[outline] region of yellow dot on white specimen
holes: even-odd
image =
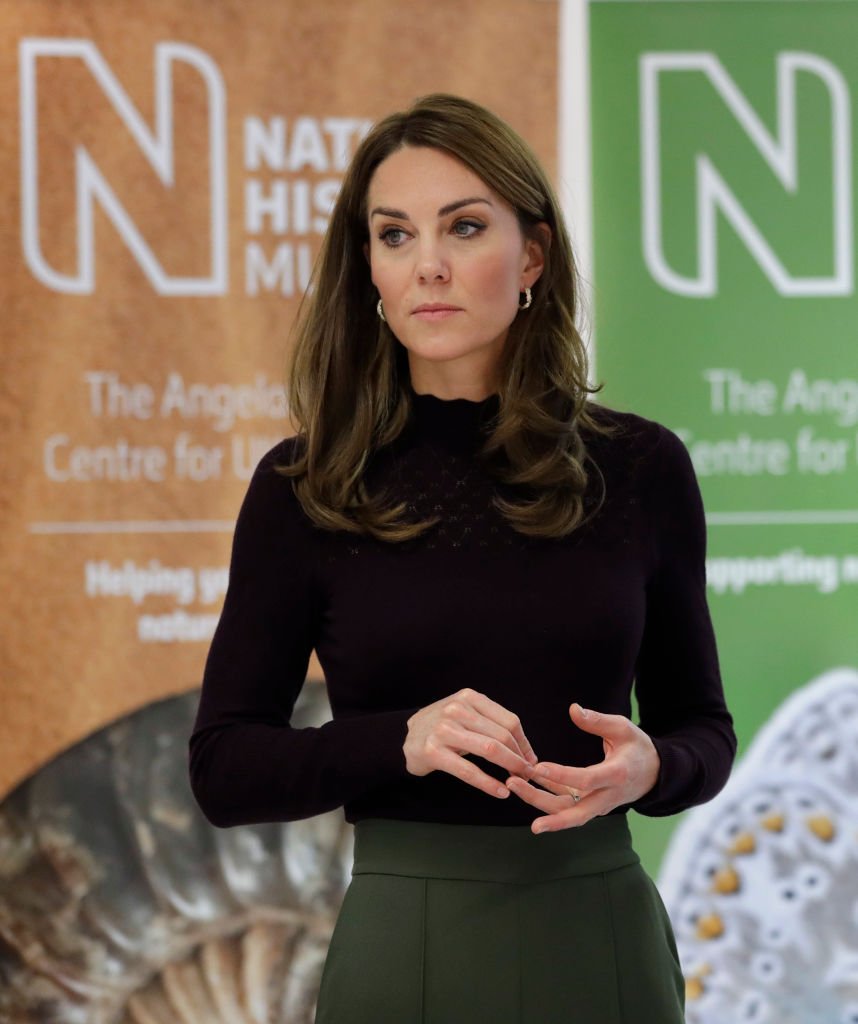
[[[729,866],[721,869],[716,872],[713,879],[713,891],[722,894],[729,894],[737,892],[741,887],[741,880],[737,871],[733,867]]]
[[[710,940],[720,937],[724,932],[724,926],[722,918],[717,913],[710,913],[699,918],[697,924],[696,934],[699,939]]]
[[[744,832],[737,837],[728,851],[735,855],[743,855],[753,853],[756,848],[756,842],[754,836],[749,832]]]
[[[689,1002],[701,998],[705,989],[702,979],[699,976],[686,979],[685,986],[686,998]]]
[[[836,830],[834,823],[828,815],[819,814],[807,818],[806,822],[809,829],[820,839],[826,842],[831,841],[834,837]]]

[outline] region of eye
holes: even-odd
[[[463,219],[455,222],[452,228],[453,233],[459,237],[466,238],[473,237],[485,229],[485,225],[477,221]]]
[[[404,229],[397,227],[389,227],[380,232],[379,237],[383,244],[392,248],[399,247],[403,242],[406,236]]]

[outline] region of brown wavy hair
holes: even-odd
[[[294,490],[307,515],[321,528],[367,534],[384,541],[404,541],[427,531],[438,520],[405,521],[406,506],[384,491],[369,494],[364,476],[373,453],[395,441],[412,416],[407,352],[376,314],[377,296],[363,248],[369,238],[367,192],[377,166],[401,146],[429,147],[449,153],[475,173],[515,211],[524,236],[537,240],[545,256],[544,270],[533,288],[532,307],[518,313],[510,326],[499,364],[499,407],[479,456],[506,494],[495,493],[494,503],[515,530],[531,536],[561,537],[582,524],[589,463],[581,431],[604,432],[587,408],[588,395],[600,389],[588,385],[586,349],[576,326],[579,275],[557,198],[533,151],[503,120],[476,103],[448,94],[431,94],[378,122],[359,145],[344,179],[313,274],[296,319],[288,380],[291,413],[303,443],[296,445],[294,461],[277,469],[293,479]],[[550,244],[540,227],[544,222],[550,229]]]

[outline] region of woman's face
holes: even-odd
[[[394,152],[377,167],[368,189],[369,242],[366,253],[370,263],[372,280],[379,292],[388,324],[408,352],[412,383],[417,391],[429,390],[443,397],[480,397],[495,389],[495,372],[508,330],[518,311],[519,293],[534,284],[543,269],[543,252],[537,242],[524,237],[514,210],[463,163],[442,151],[426,147],[405,147]]]

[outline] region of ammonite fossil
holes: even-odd
[[[687,985],[687,1024],[858,1024],[858,671],[833,670],[792,694],[759,732],[727,786],[713,801],[691,812],[673,838],[658,882],[674,925]]]
[[[15,1024],[299,1024],[312,1021],[322,964],[352,864],[351,832],[340,811],[299,822],[215,830],[196,808],[187,779],[187,743],[199,694],[192,692],[152,704],[95,733],[51,761],[13,791],[0,806],[0,1023]],[[330,716],[323,686],[306,684],[293,719],[299,725],[319,724]]]

